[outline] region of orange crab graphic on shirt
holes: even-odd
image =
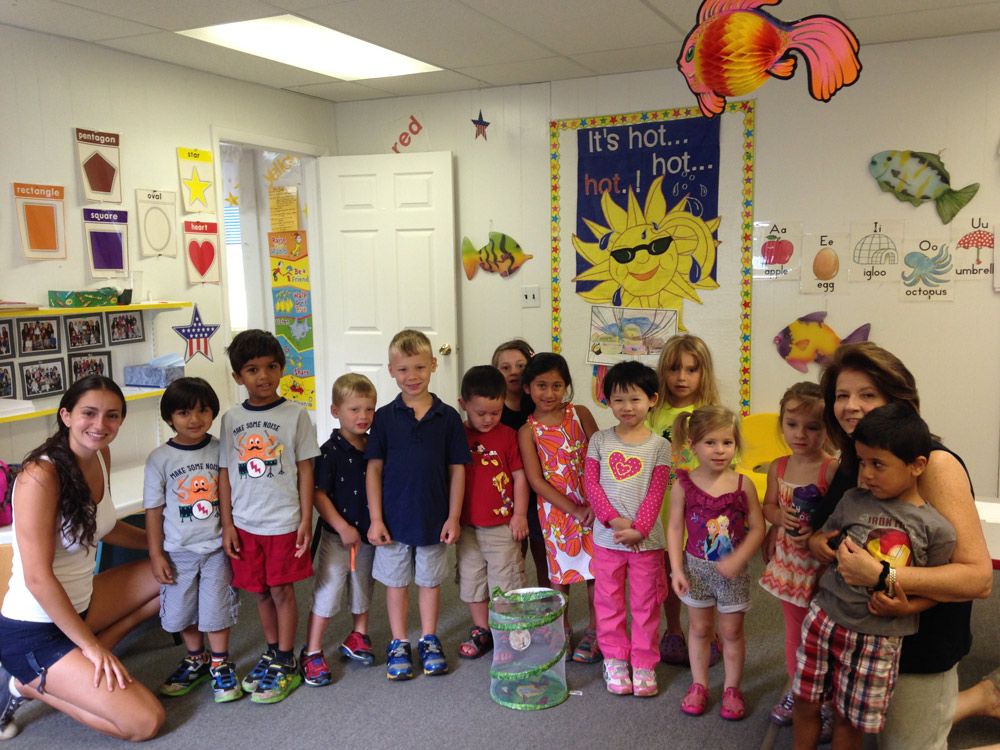
[[[284,449],[275,436],[265,433],[253,433],[248,435],[243,435],[237,440],[236,447],[239,455],[238,466],[239,475],[243,477],[258,478],[264,476],[271,477],[275,476],[273,470],[276,465],[279,469],[279,474],[285,473],[280,464],[280,459]]]

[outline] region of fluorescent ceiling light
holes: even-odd
[[[273,17],[218,25],[176,32],[186,36],[260,57],[347,81],[406,75],[441,70],[439,68],[289,14]]]

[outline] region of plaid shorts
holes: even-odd
[[[854,727],[866,733],[881,732],[897,675],[902,638],[897,636],[881,636],[858,633],[837,624],[813,601],[803,622],[801,643],[797,653],[797,668],[792,688],[796,699],[811,703],[819,703],[831,694],[838,713]]]

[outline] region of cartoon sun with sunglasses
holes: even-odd
[[[629,187],[626,208],[619,206],[607,191],[602,195],[601,206],[607,226],[583,218],[597,242],[584,242],[575,233],[571,239],[577,252],[591,267],[574,278],[574,282],[597,282],[593,288],[577,293],[590,303],[643,308],[670,308],[679,310],[679,326],[683,330],[683,299],[701,304],[697,289],[718,289],[718,284],[711,275],[716,262],[718,241],[712,236],[721,223],[721,216],[707,222],[686,211],[687,197],[683,198],[670,210],[662,193],[663,176],[655,179],[651,185],[643,209]]]

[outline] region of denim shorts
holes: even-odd
[[[38,676],[42,678],[37,688],[44,693],[44,682],[46,670],[77,647],[54,623],[13,620],[0,615],[0,664],[22,684],[31,684]],[[86,611],[80,614],[81,618],[86,618]]]

